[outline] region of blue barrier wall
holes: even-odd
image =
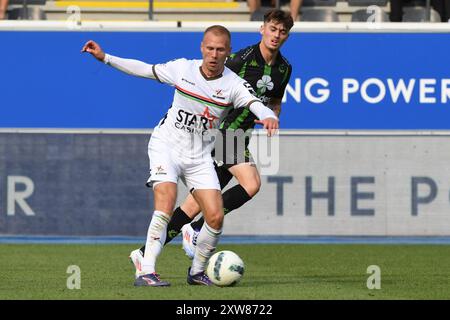
[[[146,153],[149,135],[130,134],[126,135],[82,134],[51,134],[37,133],[31,134],[9,133],[0,133],[0,234],[45,235],[145,235],[153,209],[153,191],[145,186],[148,178],[148,158]]]
[[[281,128],[316,129],[450,129],[450,82],[450,73],[447,64],[450,47],[450,33],[305,33],[292,33],[282,52],[291,62],[294,69],[287,92],[281,120]],[[45,32],[1,31],[0,35],[1,51],[0,85],[2,89],[0,104],[0,127],[95,128],[153,128],[170,105],[173,93],[172,88],[150,80],[131,77],[99,63],[86,54],[81,54],[80,49],[87,40],[93,39],[100,43],[107,52],[124,57],[136,58],[151,63],[163,62],[177,57],[200,58],[201,32]],[[233,48],[237,49],[258,42],[260,37],[258,33],[233,32]],[[405,84],[404,93],[395,98],[401,83]]]

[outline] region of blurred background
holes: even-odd
[[[441,22],[448,22],[450,10],[448,0],[303,0],[253,0],[241,1],[237,0],[179,1],[142,1],[136,0],[130,1],[108,0],[87,1],[45,0],[0,0],[0,19],[19,20],[66,20],[68,11],[82,13],[84,21],[106,20],[125,21],[142,21],[146,20],[165,21],[213,21],[261,21],[264,14],[268,9],[276,7],[290,12],[295,21],[356,22],[365,22],[369,19],[375,19],[379,22]]]

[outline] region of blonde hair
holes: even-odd
[[[204,37],[207,33],[212,32],[215,36],[226,35],[228,38],[230,44],[231,42],[231,34],[229,30],[223,26],[219,25],[215,25],[208,27],[204,32]]]

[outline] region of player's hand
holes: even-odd
[[[275,134],[277,131],[279,127],[279,122],[277,119],[271,118],[267,118],[263,120],[255,120],[255,123],[263,125],[264,129],[265,129],[269,132],[267,134],[269,137]]]
[[[93,55],[96,59],[100,61],[104,61],[105,57],[105,53],[97,43],[91,40],[89,40],[83,47],[81,51],[82,52],[87,52]]]

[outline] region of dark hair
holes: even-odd
[[[267,23],[271,21],[282,23],[287,30],[289,31],[292,27],[294,23],[294,22],[290,14],[282,10],[277,9],[273,9],[269,11],[264,15],[264,23]]]
[[[208,32],[212,32],[215,35],[225,35],[228,37],[230,44],[231,42],[231,34],[229,30],[223,26],[219,25],[213,25],[209,27],[204,31],[204,37]]]

